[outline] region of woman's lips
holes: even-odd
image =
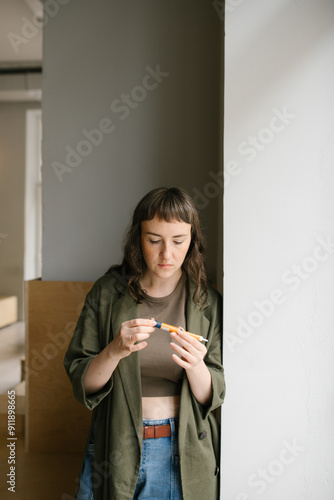
[[[165,268],[169,268],[172,267],[172,264],[159,264],[158,263],[159,267]]]

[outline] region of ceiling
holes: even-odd
[[[43,24],[42,13],[42,2],[39,0],[0,0],[0,68],[17,67],[41,66],[42,62],[42,27],[38,27]]]

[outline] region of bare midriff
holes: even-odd
[[[180,396],[164,396],[162,397],[142,397],[142,413],[143,419],[160,419],[173,418],[179,416],[180,402]]]

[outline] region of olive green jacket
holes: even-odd
[[[83,377],[90,362],[112,340],[119,330],[122,322],[138,317],[138,304],[128,293],[125,279],[115,272],[103,276],[97,280],[88,294],[75,331],[64,360],[65,368],[73,386],[74,394],[78,401],[93,411],[92,418],[92,427],[97,419],[95,441],[94,500],[132,500],[140,468],[142,442],[141,383],[139,359],[139,353],[133,353],[120,361],[107,384],[97,393],[86,397],[83,385]],[[198,403],[192,393],[185,372],[181,393],[178,435],[181,477],[184,500],[202,499],[215,500],[219,497],[219,426],[212,412],[223,403],[225,392],[225,384],[221,353],[222,331],[222,303],[220,294],[210,287],[208,291],[208,301],[202,311],[193,301],[194,284],[188,280],[186,311],[186,330],[199,334],[208,339],[205,362],[210,371],[212,379],[213,396],[210,406],[205,407]]]

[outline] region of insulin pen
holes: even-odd
[[[165,331],[179,333],[177,332],[181,329],[180,328],[167,324],[160,322],[156,321],[155,328],[158,328]],[[182,329],[184,332],[190,335],[199,341],[202,341],[207,342],[208,340],[199,335],[192,333],[186,331]]]

